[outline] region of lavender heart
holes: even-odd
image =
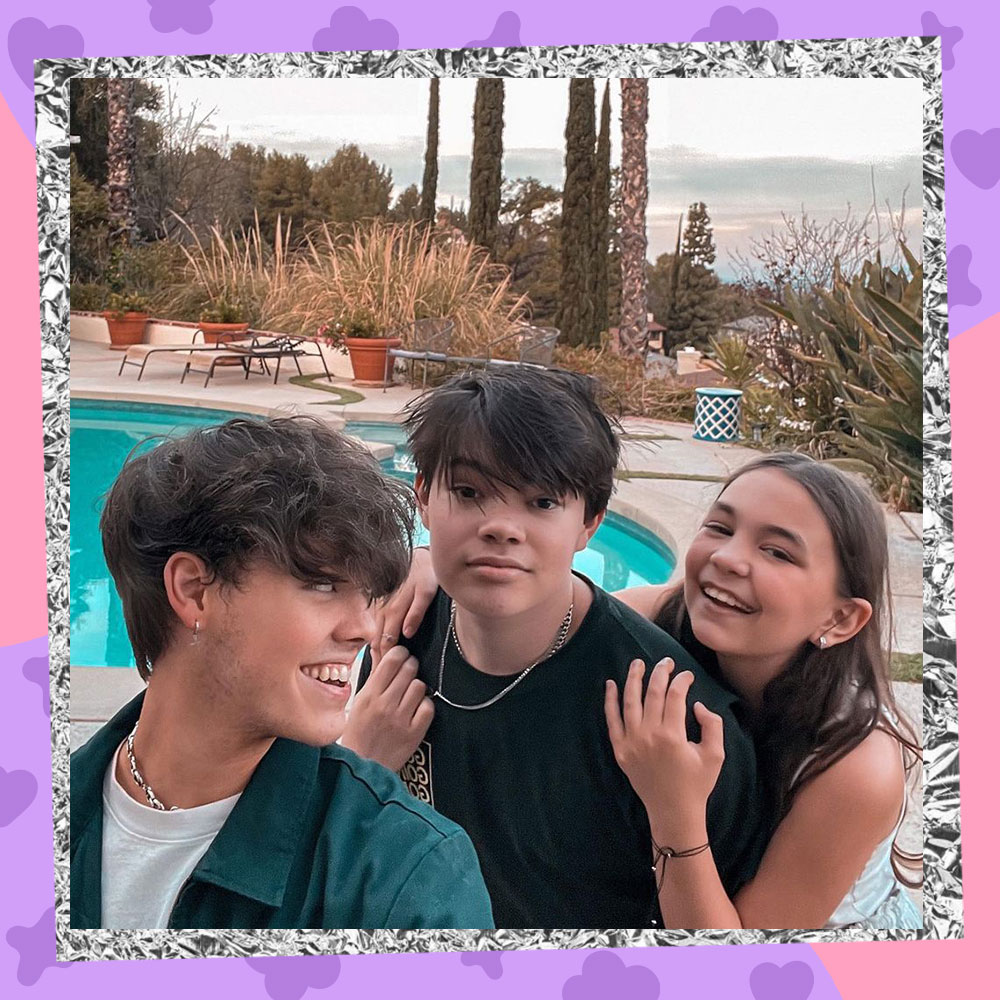
[[[631,1000],[657,1000],[660,992],[660,984],[656,975],[647,967],[638,965],[626,966],[618,955],[606,951],[593,953],[584,961],[581,974],[572,977],[565,982],[562,992],[563,1000],[606,1000],[610,997],[627,997]]]
[[[949,27],[942,24],[934,12],[926,12],[922,15],[921,22],[922,32],[926,35],[936,35],[940,37],[942,54],[942,70],[950,70],[955,66],[954,46],[964,35],[963,29],[957,26]]]
[[[84,45],[83,35],[74,27],[69,25],[57,25],[50,28],[41,20],[27,16],[13,23],[8,32],[8,51],[13,67],[26,86],[34,88],[34,60],[42,58],[82,57]]]
[[[518,14],[512,11],[504,11],[499,16],[491,33],[486,39],[469,41],[464,46],[468,48],[509,47],[521,45],[519,34],[521,24]]]
[[[756,7],[743,12],[734,6],[724,6],[714,11],[707,26],[698,30],[692,37],[693,41],[766,40],[778,38],[778,23],[774,14],[765,8]]]
[[[770,963],[763,963],[755,967],[750,974],[750,987],[755,1000],[807,1000],[813,990],[814,974],[812,969],[806,962],[794,961],[781,966]]]
[[[46,716],[50,716],[49,663],[47,657],[31,657],[24,662],[22,669],[22,674],[28,681],[37,685],[40,689],[42,697],[42,707]]]
[[[973,283],[969,275],[969,271],[972,258],[972,249],[966,245],[958,245],[947,256],[947,268],[948,278],[947,283],[948,303],[950,307],[961,305],[975,306],[981,301],[982,295],[980,288]]]
[[[265,992],[274,1000],[300,1000],[308,988],[325,989],[337,981],[340,971],[340,959],[335,956],[303,956],[282,958],[245,958],[246,963],[255,971],[263,974]]]
[[[54,967],[63,968],[75,964],[71,962],[57,962],[55,958],[56,951],[54,907],[49,907],[32,927],[20,926],[11,926],[6,935],[6,940],[19,954],[17,973],[17,980],[21,985],[30,986],[35,984],[47,968]]]
[[[491,980],[496,980],[502,977],[503,969],[500,953],[490,952],[471,952],[460,955],[462,964],[468,966],[479,966]]]
[[[982,189],[992,188],[1000,179],[1000,128],[993,128],[983,133],[968,129],[958,132],[954,137],[951,144],[951,154],[956,165],[965,177]]]
[[[213,18],[210,7],[216,0],[146,0],[150,7],[150,24],[157,32],[168,33],[178,30],[182,30],[190,34],[201,34],[212,28]]]
[[[34,800],[37,794],[38,786],[36,778],[30,772],[23,770],[7,771],[0,766],[0,827],[7,826],[23,813]]]
[[[398,31],[392,23],[383,19],[369,19],[363,11],[354,6],[346,6],[336,9],[330,18],[329,25],[316,32],[313,39],[313,49],[320,51],[357,50],[380,50],[397,48],[399,39]]]

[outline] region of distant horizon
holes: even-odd
[[[803,209],[821,223],[843,216],[849,206],[860,217],[872,206],[872,170],[882,231],[889,229],[886,203],[898,214],[904,195],[907,207],[906,239],[918,258],[922,240],[922,91],[919,81],[900,79],[668,79],[651,79],[647,149],[649,192],[647,215],[648,260],[674,250],[678,216],[697,200],[707,204],[717,249],[714,268],[721,281],[736,280],[729,254],[748,251],[749,242],[780,226],[782,213],[798,217]],[[178,79],[149,81],[170,88],[179,109],[214,110],[208,141],[244,142],[286,155],[301,153],[315,166],[351,142],[393,174],[393,201],[408,185],[422,183],[429,82],[425,79]],[[505,79],[504,180],[532,178],[561,190],[563,183],[567,79]],[[467,203],[472,139],[471,112],[475,80],[442,78],[437,207]],[[611,81],[613,167],[620,162],[620,97],[616,79]],[[599,129],[603,79],[596,81],[596,124]]]

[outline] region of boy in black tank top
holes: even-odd
[[[690,701],[699,700],[725,720],[726,761],[707,810],[712,849],[727,888],[734,891],[751,876],[759,859],[756,765],[752,744],[732,715],[735,696],[715,683],[674,640],[571,569],[574,554],[584,548],[607,512],[619,450],[617,438],[599,403],[597,381],[570,372],[523,369],[465,373],[418,400],[407,419],[421,516],[430,533],[432,563],[441,588],[417,635],[373,666],[366,655],[359,695],[343,738],[344,745],[400,771],[411,792],[466,828],[476,846],[498,927],[646,927],[659,924],[649,825],[644,808],[614,758],[604,716],[604,684],[611,677],[622,691],[630,661],[640,657],[650,668],[666,655],[696,676]],[[694,737],[698,727],[689,713],[688,730]]]

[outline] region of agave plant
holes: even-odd
[[[710,357],[704,360],[706,364],[718,372],[735,388],[744,390],[755,381],[761,366],[760,358],[751,345],[747,337],[734,335],[724,336],[715,335],[709,338]]]
[[[860,273],[848,282],[836,267],[832,288],[805,294],[786,289],[784,306],[767,307],[777,316],[807,332],[819,346],[819,356],[797,355],[798,359],[815,367],[828,382],[842,419],[835,421],[828,437],[843,457],[864,464],[886,497],[900,505],[922,506],[922,267],[905,246],[901,245],[905,266],[897,270],[884,266],[879,255],[864,264]]]

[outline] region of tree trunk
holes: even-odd
[[[645,266],[647,245],[646,216],[648,193],[646,146],[646,126],[648,118],[648,84],[646,79],[621,79],[622,105],[622,312],[619,331],[621,353],[625,356],[645,357],[648,347],[647,300]]]
[[[112,245],[132,245],[136,240],[137,233],[136,216],[135,157],[136,143],[134,114],[136,81],[131,79],[109,79],[107,84],[108,102],[108,135],[107,188],[110,237]]]
[[[594,177],[593,220],[594,330],[598,335],[608,328],[609,269],[610,209],[611,198],[610,82],[606,84],[602,105],[600,131],[598,135]]]

